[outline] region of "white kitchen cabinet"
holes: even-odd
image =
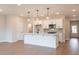
[[[55,20],[56,22],[56,28],[63,28],[63,20],[61,19]]]
[[[63,28],[63,19],[53,19],[51,20],[44,20],[42,24],[43,26],[43,28],[49,28],[49,24],[56,24],[56,28]]]
[[[58,43],[56,34],[30,34],[32,33],[28,34],[28,33],[24,35],[24,44],[28,44],[40,46],[48,47],[53,48],[57,48],[58,47]]]
[[[60,43],[64,43],[65,41],[64,37],[64,33],[62,31],[58,31],[60,32],[57,32],[57,36],[58,40]]]
[[[45,28],[49,28],[49,20],[44,20],[42,24],[42,27]]]

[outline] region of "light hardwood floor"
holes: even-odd
[[[39,46],[29,45],[24,44],[24,42],[22,41],[18,41],[14,43],[9,43],[3,42],[5,43],[0,43],[0,55],[73,55],[71,54],[75,55],[79,55],[79,39],[74,38],[70,39],[68,42],[67,40],[65,44],[60,44],[60,46],[56,49],[55,49],[44,47]]]

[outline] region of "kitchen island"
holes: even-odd
[[[34,34],[32,33],[28,33],[24,35],[24,44],[28,44],[41,46],[53,48],[57,48],[58,46],[58,42],[57,33],[52,34],[48,34],[44,33],[46,34],[42,34],[38,33],[40,34],[36,33]]]

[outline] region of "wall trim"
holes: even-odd
[[[11,40],[1,40],[0,42],[6,42],[13,43],[19,41],[17,40],[13,40],[15,41]]]

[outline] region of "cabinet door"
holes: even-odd
[[[55,24],[56,23],[55,19],[51,20],[50,19],[50,24]]]
[[[49,23],[46,19],[44,22],[43,20],[43,28],[50,28],[48,27]]]
[[[63,20],[62,19],[58,19],[57,21],[56,19],[56,28],[63,28]]]

